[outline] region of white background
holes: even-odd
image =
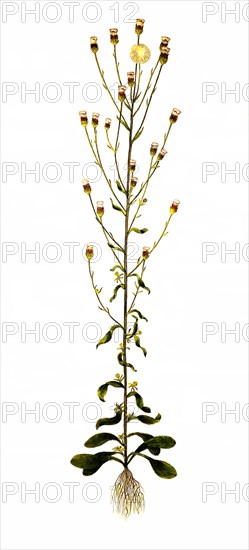
[[[138,11],[132,16],[133,7],[121,2],[114,22],[113,2],[98,1],[99,21],[93,6],[82,12],[85,2],[75,7],[74,22],[69,23],[69,8],[61,2],[51,3],[61,7],[61,18],[53,23],[46,21],[43,13],[37,23],[31,14],[21,23],[21,2],[12,3],[18,11],[2,23],[3,39],[3,82],[16,82],[16,93],[6,97],[3,115],[3,162],[17,163],[17,172],[2,183],[2,242],[17,242],[16,253],[3,260],[2,322],[16,323],[17,331],[3,344],[2,399],[4,403],[16,403],[2,425],[3,455],[2,481],[12,483],[16,490],[3,505],[3,549],[22,549],[243,549],[247,548],[247,503],[242,491],[247,482],[247,425],[244,405],[248,402],[247,385],[247,345],[244,327],[247,322],[246,294],[247,268],[246,256],[247,230],[247,184],[245,175],[247,108],[245,58],[247,28],[245,2],[237,2],[237,16],[223,14],[220,2],[209,2],[209,9],[199,1],[137,1]],[[106,93],[95,103],[82,98],[82,88],[90,82],[100,83],[89,45],[89,35],[99,36],[99,58],[110,86],[116,81],[108,28],[118,26],[120,38],[118,50],[122,75],[133,68],[128,49],[135,43],[134,22],[122,20],[143,17],[146,21],[142,40],[152,50],[151,60],[144,66],[143,85],[157,57],[161,34],[171,36],[169,63],[164,67],[142,137],[134,147],[141,182],[146,175],[151,141],[162,141],[172,107],[180,108],[182,113],[172,130],[167,145],[168,154],[151,183],[146,208],[136,225],[151,229],[145,236],[134,235],[133,241],[139,246],[151,246],[161,231],[171,200],[179,197],[181,205],[170,226],[170,232],[150,259],[144,278],[152,292],[139,298],[141,309],[150,321],[142,326],[142,341],[149,351],[146,360],[138,349],[132,350],[133,360],[139,372],[129,379],[138,379],[140,392],[154,414],[162,413],[162,422],[150,428],[134,423],[131,429],[171,435],[178,442],[174,449],[162,452],[162,458],[172,463],[178,471],[178,477],[169,481],[158,478],[148,463],[138,458],[132,462],[132,471],[145,489],[146,511],[142,516],[130,518],[126,523],[111,512],[109,489],[121,470],[114,461],[104,465],[93,478],[83,478],[80,471],[70,465],[71,456],[84,451],[83,441],[95,433],[94,417],[100,404],[96,396],[97,387],[114,376],[118,369],[115,341],[96,351],[94,327],[82,338],[82,329],[89,323],[98,324],[103,334],[109,329],[108,319],[98,310],[82,254],[83,245],[94,241],[102,248],[102,257],[94,266],[97,286],[104,286],[103,297],[107,303],[113,287],[111,254],[92,215],[87,196],[82,193],[81,180],[85,165],[93,160],[78,118],[79,109],[100,112],[101,128],[107,115],[114,121],[110,135],[114,137],[115,113]],[[60,340],[50,344],[42,335],[36,344],[32,334],[22,343],[20,328],[22,321],[29,329],[39,322],[40,331],[49,322],[60,325],[62,331]],[[61,178],[48,182],[42,175],[37,183],[32,173],[22,182],[20,168],[22,161],[31,169],[36,161],[41,169],[49,162],[61,166]],[[105,222],[113,231],[120,230],[121,216],[110,208],[105,180],[92,184],[94,200],[106,200]],[[56,242],[63,255],[54,263],[40,253],[37,263],[33,254],[21,261],[20,242],[31,248]],[[38,81],[41,91],[48,82],[56,82],[63,94],[54,102],[48,100],[56,90],[51,88],[35,99],[33,94],[21,97],[21,81],[30,89]],[[41,491],[50,481],[55,488],[39,498],[21,496],[21,482],[31,489],[36,482]],[[111,407],[120,398],[118,390],[110,389],[105,405],[101,403],[102,415],[112,416]],[[114,163],[105,144],[105,132],[100,129],[102,155],[108,168]],[[239,162],[239,182],[232,173],[221,182],[221,163],[231,170]],[[202,182],[202,166],[204,162],[215,163],[216,173]],[[213,323],[217,333],[202,341],[202,326],[206,322]],[[232,329],[238,322],[238,341],[232,333],[221,342],[221,326]],[[204,243],[215,243],[215,253],[203,261],[202,248]],[[203,82],[213,83],[215,93],[203,101],[202,91]],[[30,414],[21,420],[21,402],[31,410],[37,402],[37,418]],[[221,262],[221,243],[229,249],[240,247],[237,258],[229,253]],[[69,342],[68,329],[63,322],[78,322],[73,343]],[[216,493],[202,500],[203,483],[211,482]],[[74,502],[70,503],[65,482],[76,482]],[[215,413],[203,423],[202,408],[206,401]],[[90,486],[87,499],[81,496],[87,483],[95,483],[100,499],[92,503],[97,490]],[[70,103],[66,82],[80,82]],[[76,242],[74,261],[70,262],[65,242]],[[68,406],[64,402],[77,402],[73,423],[69,421]],[[71,183],[65,161],[78,163]],[[234,409],[236,402],[238,414],[221,416],[221,402],[224,409]],[[221,82],[224,90],[237,88],[238,94],[221,95]],[[224,495],[224,489],[234,489],[237,482],[237,503],[234,494]],[[56,8],[50,7],[46,19],[56,18]],[[203,11],[207,9],[214,12],[203,23]],[[112,309],[119,315],[121,302],[117,300]],[[234,2],[225,2],[222,9],[234,9]],[[56,486],[62,497],[54,503],[47,501],[56,498]],[[57,409],[45,407],[50,402],[57,403]],[[113,431],[118,434],[123,430],[118,425]],[[32,8],[35,3],[27,1],[26,8]],[[56,169],[48,174],[56,178]],[[125,148],[125,136],[120,144]]]

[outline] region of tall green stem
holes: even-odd
[[[126,199],[125,233],[124,248],[124,301],[123,344],[123,372],[124,378],[123,382],[124,386],[124,417],[124,466],[127,467],[128,458],[127,460],[128,453],[127,442],[127,392],[128,388],[127,371],[127,331],[128,309],[128,249],[129,227],[130,194],[129,190],[130,176],[130,165],[132,149],[134,107],[135,101],[137,70],[137,66],[136,64],[135,73],[134,92],[132,98],[131,104],[130,119],[129,140],[127,164],[127,176]]]

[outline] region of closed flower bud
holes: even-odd
[[[81,111],[79,112],[81,124],[86,127],[88,123],[87,112],[85,111]]]
[[[177,212],[180,202],[179,200],[175,199],[172,203],[172,204],[170,208],[170,213],[171,215]]]
[[[167,152],[165,149],[161,149],[161,150],[158,155],[157,157],[157,161],[158,161],[162,160],[165,156]]]
[[[142,257],[145,261],[149,256],[150,248],[145,246],[146,247],[143,247],[142,253]]]
[[[126,86],[120,85],[118,88],[118,97],[119,101],[123,102],[126,98],[125,92],[126,88]]]
[[[174,109],[173,107],[172,112],[169,119],[171,124],[176,122],[178,118],[178,117],[181,112],[179,109],[175,108]]]
[[[167,62],[170,50],[171,49],[163,45],[164,46],[160,47],[160,53],[159,60],[161,64],[165,64]]]
[[[170,40],[170,38],[165,36],[162,36],[161,39],[160,48],[160,52],[162,48],[166,46],[167,47]]]
[[[136,19],[136,22],[135,31],[137,35],[141,35],[142,34],[145,20],[143,19]]]
[[[106,118],[104,127],[105,127],[106,130],[109,130],[111,125],[111,120],[110,118]]]
[[[118,29],[114,28],[109,29],[110,31],[110,39],[111,43],[115,45],[118,44],[119,40],[118,33]]]
[[[134,85],[135,77],[135,73],[133,72],[129,72],[127,73],[128,85],[131,87],[135,86]]]
[[[99,49],[97,41],[98,41],[98,37],[94,36],[90,37],[90,46],[91,50],[93,53],[97,53],[98,49]]]
[[[92,116],[92,125],[94,128],[98,126],[99,122],[99,113],[93,113]]]
[[[136,160],[130,160],[130,168],[131,172],[134,172],[136,168]]]
[[[89,260],[93,258],[94,254],[93,249],[93,245],[88,244],[86,248],[85,254],[87,258],[88,260],[89,258]]]
[[[97,201],[97,215],[100,217],[102,217],[104,213],[104,202],[102,201]]]
[[[134,177],[132,177],[130,183],[131,188],[135,188],[135,187],[137,184],[138,178]]]
[[[157,154],[158,145],[160,145],[156,142],[152,142],[151,144],[150,151],[151,156],[155,156],[156,152]]]
[[[86,194],[90,194],[91,192],[91,187],[89,183],[89,180],[87,179],[83,179],[82,182],[83,187],[84,191]]]

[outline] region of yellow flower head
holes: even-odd
[[[132,60],[136,63],[140,63],[141,64],[146,62],[149,60],[151,53],[149,49],[146,45],[142,44],[137,44],[133,46],[132,47],[130,51],[130,56]]]

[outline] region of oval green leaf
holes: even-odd
[[[98,468],[104,463],[110,459],[114,453],[115,452],[99,452],[101,453],[91,454],[78,454],[74,456],[71,460],[71,464],[76,467],[83,469],[87,469]]]
[[[140,420],[143,423],[150,425],[157,423],[161,420],[161,414],[160,416],[159,412],[155,418],[145,415],[138,415],[136,418]]]
[[[143,234],[148,231],[148,228],[144,228],[140,229],[134,227],[129,231],[133,231],[139,234]]]
[[[99,399],[104,402],[105,400],[104,398],[107,392],[109,384],[110,386],[117,388],[124,388],[123,384],[121,382],[115,381],[110,381],[100,386],[97,392],[98,394]]]
[[[96,425],[96,429],[104,425],[114,425],[120,422],[120,421],[122,417],[122,413],[118,411],[114,417],[106,418],[101,418],[97,421]]]
[[[84,444],[87,448],[94,448],[100,446],[109,441],[114,440],[119,441],[117,442],[121,443],[118,437],[113,434],[104,432],[102,433],[96,434],[88,439]]]
[[[110,298],[110,302],[111,302],[116,298],[118,290],[121,288],[124,288],[124,285],[122,284],[117,285],[114,289],[113,294],[114,295]]]
[[[139,310],[135,309],[133,309],[128,313],[132,314],[133,313],[137,313],[140,319],[143,319],[148,322],[148,319],[142,315],[142,314]]]
[[[170,464],[164,461],[153,459],[145,455],[141,454],[138,455],[141,456],[147,459],[150,463],[155,473],[160,477],[166,479],[171,479],[177,476],[177,472],[174,467]]]
[[[137,407],[141,409],[143,412],[150,413],[151,411],[152,410],[148,407],[144,406],[144,402],[142,397],[138,392],[132,391],[127,395],[127,397],[134,396],[135,398],[136,403]]]
[[[134,335],[134,339],[135,345],[141,349],[145,357],[146,357],[147,353],[147,350],[143,347],[141,346],[140,341],[140,337],[138,335]]]

